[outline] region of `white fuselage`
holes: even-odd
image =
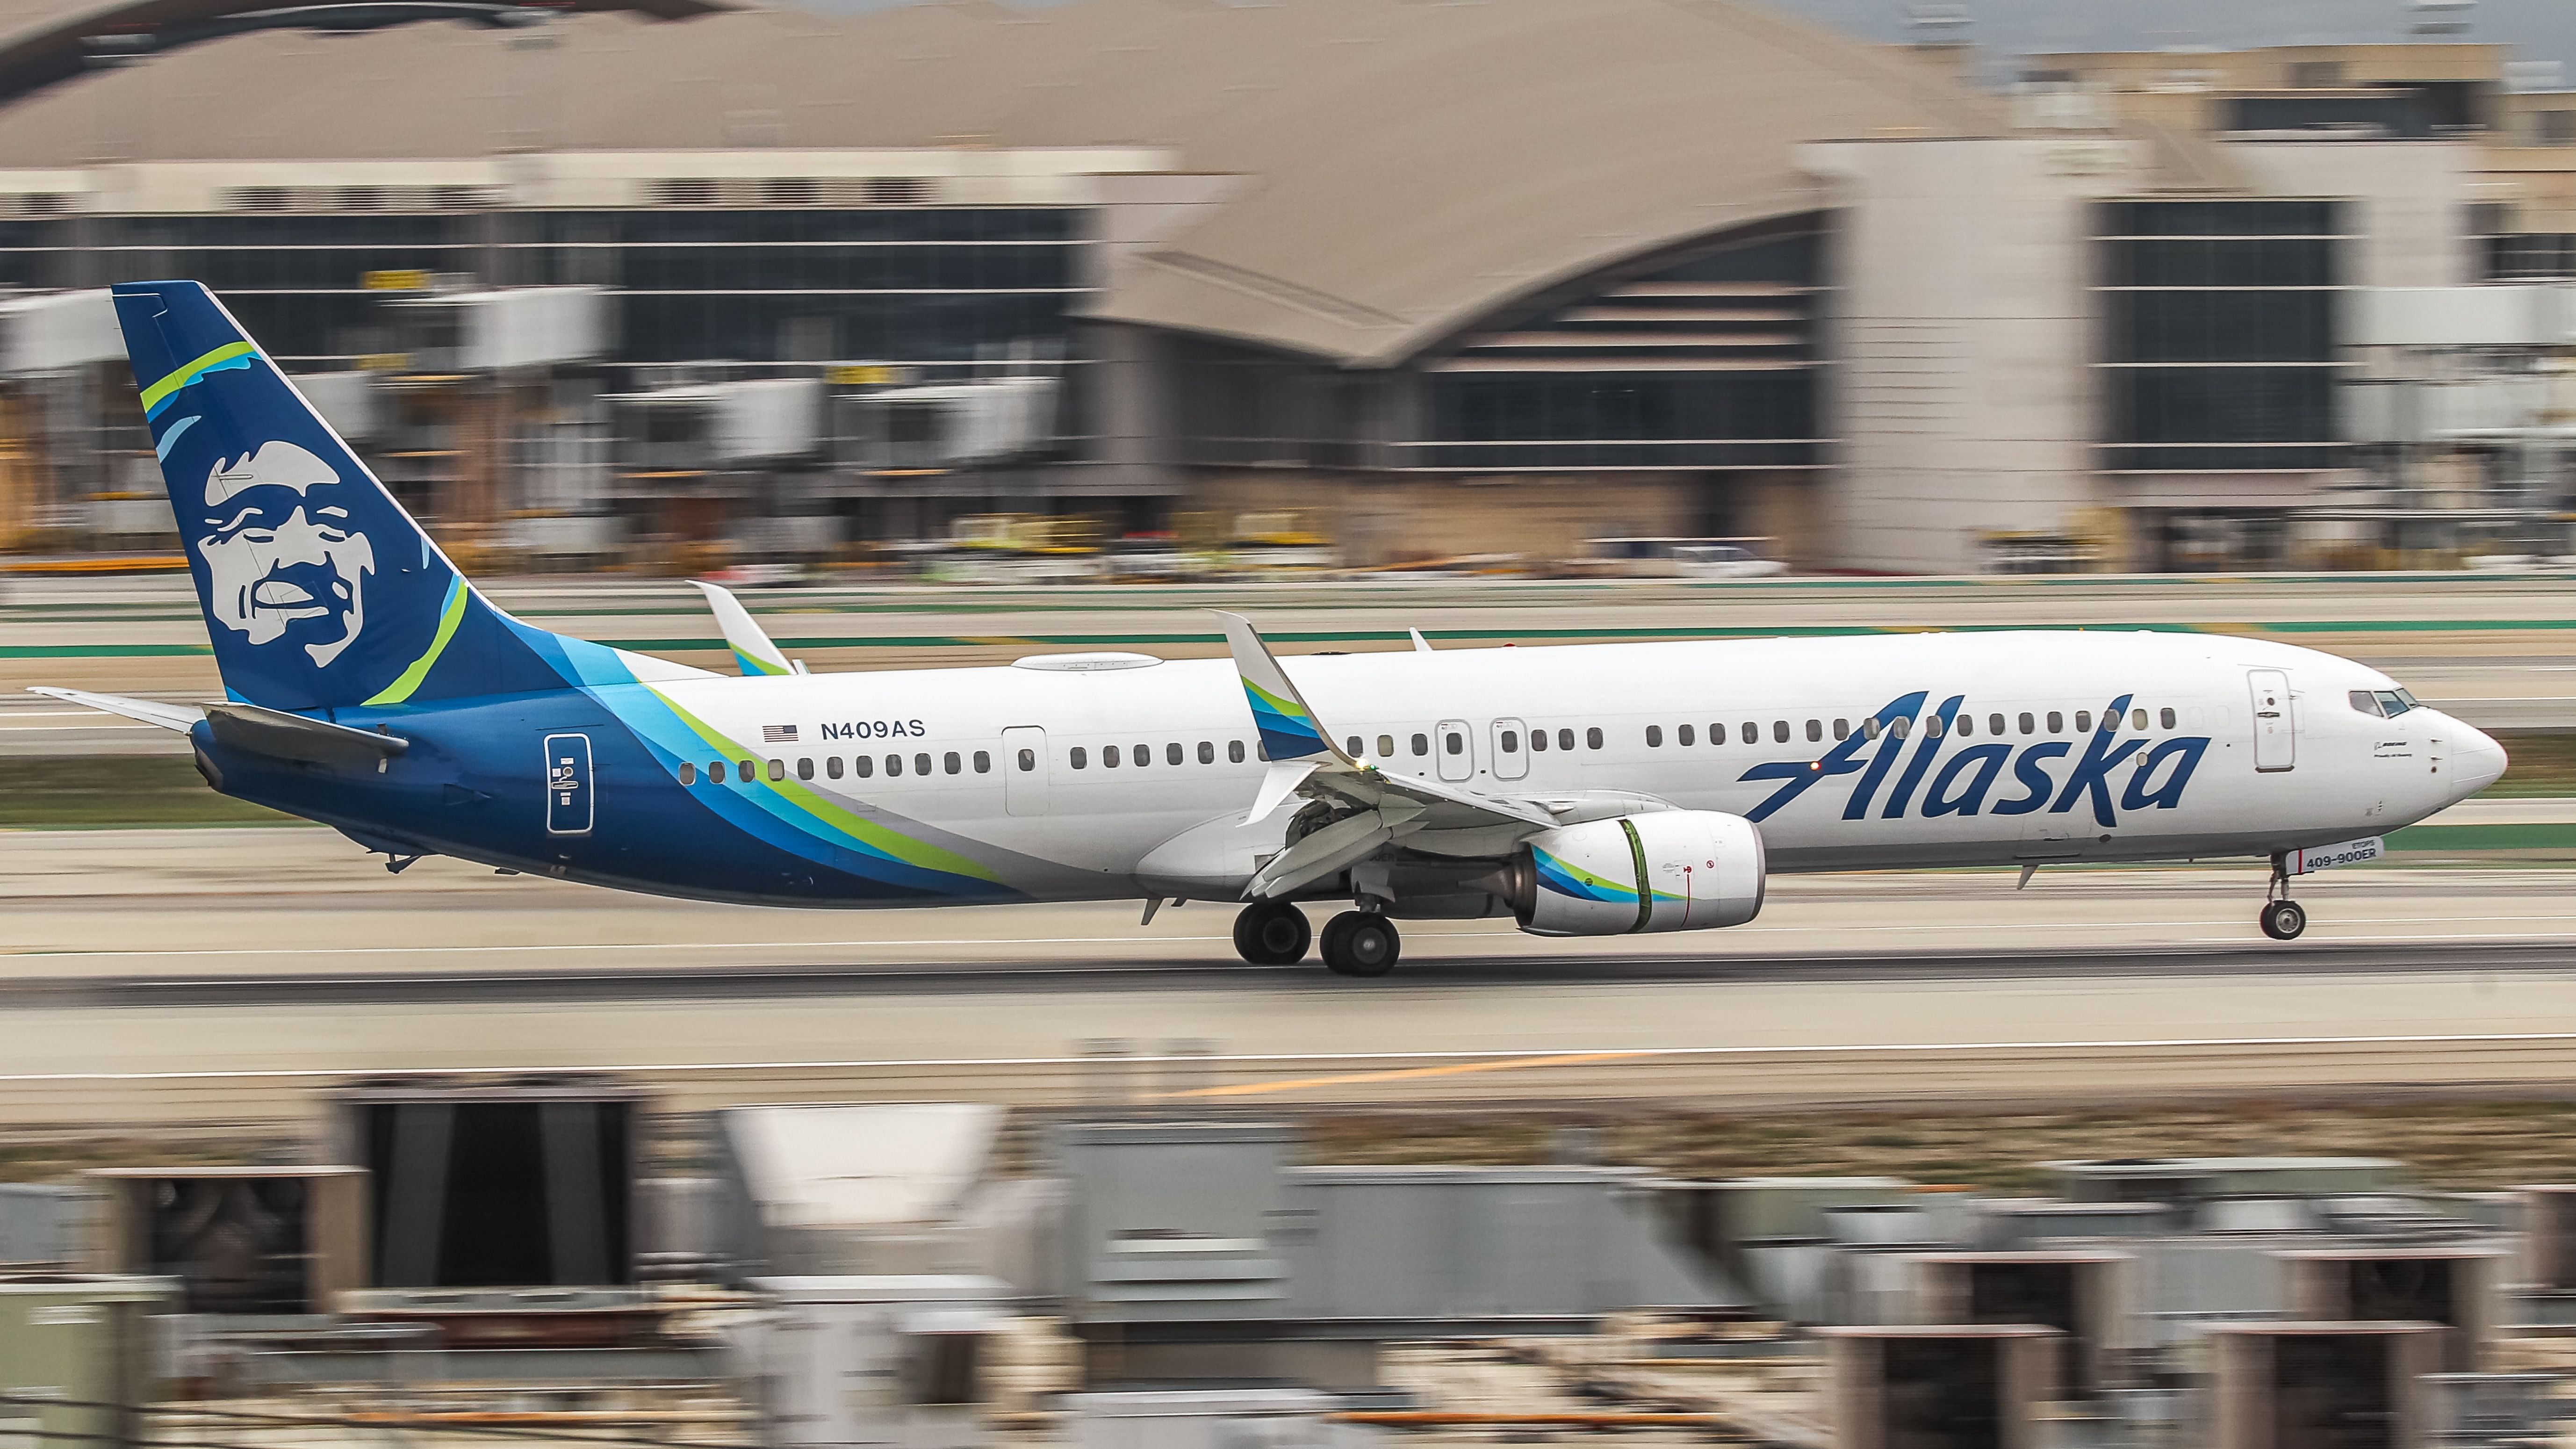
[[[2221,636],[2140,632],[2013,631],[1376,653],[1284,660],[1322,727],[1364,763],[1484,792],[1542,799],[1644,797],[1640,807],[1723,811],[1757,821],[1772,868],[1788,871],[2255,855],[2373,835],[2421,819],[2492,782],[2504,761],[2493,740],[2428,707],[2385,718],[2353,707],[2349,692],[2396,689],[2379,671],[2315,651]],[[1232,663],[1206,659],[1087,671],[1018,667],[666,682],[654,688],[735,741],[796,734],[760,752],[828,800],[891,829],[993,862],[1005,883],[1035,899],[1229,895],[1281,841],[1292,804],[1249,826],[1241,823],[1266,771]],[[2115,729],[2101,716],[2123,699]]]

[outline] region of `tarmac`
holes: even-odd
[[[397,878],[327,831],[276,828],[0,834],[0,891],[12,899],[0,979],[0,1121],[20,1133],[318,1124],[340,1087],[385,1077],[606,1073],[681,1111],[735,1102],[938,1097],[1066,1107],[1104,1094],[1246,1108],[1628,1101],[1765,1107],[2130,1099],[2242,1094],[2559,1093],[2576,1043],[2576,884],[2562,870],[2357,868],[2302,880],[2311,933],[2285,946],[2255,932],[2261,867],[2044,871],[2022,892],[2010,871],[1782,877],[1759,921],[1731,931],[1576,942],[1523,937],[1503,921],[1408,924],[1404,965],[1382,982],[1240,965],[1227,942],[1230,906],[1193,903],[1140,928],[1132,904],[809,913],[662,901],[427,860]]]

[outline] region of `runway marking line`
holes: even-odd
[[[1587,1051],[1272,1053],[1233,1055],[1092,1056],[982,1059],[847,1060],[407,1067],[282,1068],[129,1072],[0,1073],[0,1086],[121,1082],[436,1077],[562,1073],[694,1075],[722,1073],[1083,1067],[1111,1063],[1123,1066],[1254,1066],[1266,1064],[1401,1061],[1501,1070],[1523,1065],[1565,1065],[1585,1061],[1867,1056],[1896,1054],[1963,1055],[1982,1052],[2172,1051],[2289,1048],[2576,1045],[2576,1031],[2566,1032],[2195,1038],[2106,1039],[2048,1042],[2018,1041],[1652,1047]],[[1375,1077],[1419,1069],[1389,1068],[1354,1076]]]
[[[723,951],[909,949],[1010,946],[1103,945],[1130,947],[1226,942],[1230,936],[1139,936],[1048,938],[938,938],[894,940],[675,942],[573,942],[430,946],[330,946],[291,948],[107,949],[72,947],[0,950],[0,957],[150,958],[356,956],[654,950]],[[1729,932],[1728,940],[1743,940],[1762,935],[1831,933],[1860,934],[2049,930],[2088,931],[2232,926],[2239,923],[2230,918],[2212,920],[1992,922],[1913,923],[1893,925],[1746,926]],[[2576,923],[2576,914],[2484,913],[2469,917],[2400,917],[2317,923],[2322,929],[2339,931],[2401,925],[2434,925],[2462,922],[2538,921]],[[2482,935],[2336,936],[2339,944],[2406,944],[2417,941],[2555,939],[2551,933],[2526,932]],[[1521,939],[1516,929],[1421,931],[1418,941],[1489,941]],[[2188,938],[2147,944],[2234,943],[2238,938]],[[1711,961],[1732,960],[1739,952],[1710,951]]]
[[[1583,1065],[1632,1060],[1665,1054],[1666,1049],[1638,1049],[1625,1051],[1581,1053],[1523,1059],[1491,1060],[1456,1064],[1213,1087],[1149,1094],[1148,1100],[1179,1100],[1253,1096],[1321,1087],[1415,1080],[1532,1068]]]

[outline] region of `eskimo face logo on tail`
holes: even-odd
[[[289,639],[301,645],[316,667],[326,667],[359,638],[366,624],[365,586],[377,565],[366,534],[351,527],[355,496],[344,497],[340,475],[311,451],[286,441],[269,441],[237,460],[217,459],[204,486],[205,515],[194,547],[208,564],[210,617],[258,646]]]

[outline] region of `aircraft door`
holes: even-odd
[[[2295,763],[2295,724],[2288,681],[2283,670],[2249,670],[2249,686],[2252,698],[2255,768],[2262,772],[2291,771]]]
[[[566,733],[546,735],[544,742],[546,802],[546,830],[551,835],[585,835],[591,831],[594,821],[591,739],[584,733]]]
[[[1524,778],[1528,772],[1528,756],[1526,748],[1527,729],[1522,721],[1515,719],[1501,719],[1493,722],[1491,729],[1491,756],[1493,772],[1497,779],[1516,780]]]
[[[1471,727],[1463,720],[1446,720],[1436,726],[1433,742],[1437,775],[1442,781],[1463,782],[1472,778],[1475,769]]]
[[[1047,814],[1049,761],[1045,730],[1039,727],[1014,727],[1005,729],[1001,736],[1006,811],[1013,816],[1037,816]]]

